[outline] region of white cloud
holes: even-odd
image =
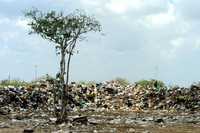
[[[171,44],[174,48],[178,48],[182,46],[184,43],[184,39],[182,38],[177,38],[176,40],[172,40],[171,43]]]
[[[160,77],[166,81],[173,80],[182,80],[183,76],[179,73],[177,73],[186,63],[192,72],[198,71],[198,68],[193,69],[195,65],[189,65],[197,63],[195,59],[199,58],[199,50],[200,46],[199,35],[200,33],[198,29],[200,25],[199,8],[199,2],[194,0],[189,1],[177,0],[173,3],[168,0],[73,0],[51,0],[32,2],[28,2],[25,0],[17,2],[14,4],[3,3],[3,1],[11,2],[15,0],[0,0],[1,5],[0,22],[0,43],[2,44],[2,48],[0,54],[2,60],[4,61],[1,73],[5,75],[4,73],[11,70],[16,71],[21,77],[24,70],[23,68],[29,68],[34,64],[39,63],[40,67],[44,63],[42,72],[58,70],[54,61],[58,58],[48,58],[55,55],[54,45],[44,45],[50,43],[41,39],[37,36],[27,36],[27,20],[20,17],[22,8],[23,9],[34,6],[44,10],[54,9],[58,11],[62,10],[70,11],[77,8],[81,8],[85,10],[90,14],[95,15],[102,24],[104,33],[106,33],[106,37],[102,37],[102,41],[97,41],[98,35],[93,38],[88,36],[88,41],[84,46],[80,48],[80,54],[75,56],[72,64],[75,63],[72,74],[75,80],[78,79],[82,80],[86,79],[99,80],[109,79],[116,75],[125,75],[131,80],[137,80],[140,78],[151,78],[151,73],[154,69],[154,65],[159,65],[160,69],[164,70],[159,73]],[[16,60],[20,59],[24,61],[23,66],[18,63],[9,62],[9,60]],[[32,70],[28,70],[24,73],[23,77],[30,79],[31,78],[29,74]],[[194,76],[188,74],[188,80],[196,80]],[[83,71],[84,69],[96,71],[93,73],[88,73],[88,71]],[[173,77],[170,72],[176,72]],[[48,63],[52,62],[52,65],[44,65]],[[48,66],[54,66],[50,70]],[[46,4],[47,1],[53,4]],[[46,50],[53,50],[47,53]],[[91,64],[87,62],[95,61]],[[79,66],[84,66],[81,70]],[[16,69],[12,69],[14,65]],[[101,75],[97,77],[94,75]],[[99,68],[100,65],[103,69]]]
[[[27,24],[28,24],[28,20],[26,19],[18,18],[16,21],[16,26],[17,26],[24,29],[28,29],[29,28]]]
[[[15,18],[1,17],[0,20],[0,29],[1,27],[0,36],[0,42],[5,43],[10,41],[10,40],[18,38],[19,34],[20,34],[21,30],[25,30],[23,29],[27,30],[28,28],[27,24],[28,22],[27,20],[20,18],[22,17]]]
[[[200,17],[200,13],[199,15],[200,10],[199,5],[200,5],[200,1],[198,0],[174,0],[174,3],[177,8],[177,10],[178,14],[184,18],[185,20],[190,21],[199,21]]]
[[[198,38],[195,43],[195,47],[196,49],[200,49],[200,40]]]
[[[106,6],[106,8],[115,13],[121,14],[122,13],[126,13],[128,10],[133,9],[138,9],[142,6],[143,2],[143,0],[133,0],[135,1],[127,0],[112,0],[104,6]]]
[[[28,20],[21,17],[14,18],[2,17],[0,19],[0,26],[4,27],[4,25],[17,26],[19,28],[27,29],[28,25],[26,24],[28,24]]]
[[[184,43],[185,39],[181,38],[176,38],[175,40],[171,40],[169,43],[169,48],[167,49],[163,49],[161,50],[161,54],[163,58],[170,61],[176,58],[177,56],[178,58],[178,54],[181,49],[184,45]]]
[[[8,18],[4,17],[5,18],[0,18],[0,25],[3,24],[7,24],[11,22],[12,21]]]
[[[3,45],[0,50],[0,57],[3,57],[9,54],[10,52],[10,50],[8,46],[7,45]]]
[[[11,40],[15,38],[19,35],[18,32],[14,31],[4,31],[6,32],[1,32],[0,35],[0,39],[1,41],[0,42],[7,43]]]
[[[174,5],[170,4],[167,12],[163,12],[156,14],[149,15],[145,17],[145,20],[153,26],[161,26],[165,25],[170,24],[176,21],[175,10],[175,9]]]

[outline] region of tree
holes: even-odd
[[[60,118],[62,121],[63,119],[66,115],[66,107],[67,103],[66,99],[65,99],[68,92],[67,91],[69,84],[69,76],[71,57],[75,52],[75,48],[77,43],[86,39],[86,33],[93,32],[100,32],[101,30],[101,26],[99,22],[93,17],[86,15],[83,11],[77,10],[67,15],[64,15],[63,12],[58,13],[55,11],[45,12],[47,13],[37,10],[38,9],[35,9],[25,12],[25,16],[29,18],[31,23],[27,24],[31,27],[32,31],[31,30],[30,34],[34,33],[38,34],[43,38],[48,40],[54,43],[55,44],[56,52],[60,57],[60,65],[59,76],[61,87],[62,92],[61,95],[61,104],[62,102],[61,108],[62,106]],[[67,59],[67,65],[66,62],[66,57]],[[66,79],[65,77],[66,74]]]

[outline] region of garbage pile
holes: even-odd
[[[146,110],[168,110],[187,111],[191,111],[200,110],[200,84],[195,84],[188,88],[175,87],[169,88],[164,86],[160,86],[156,85],[156,80],[155,84],[147,86],[142,86],[137,84],[122,86],[115,81],[108,82],[87,86],[76,84],[72,84],[70,88],[70,93],[69,93],[73,100],[71,106],[74,110],[81,109],[93,109],[97,111],[110,110],[123,111]]]
[[[27,88],[21,87],[16,88],[12,86],[9,86],[2,89],[0,89],[0,106],[1,112],[3,107],[4,111],[6,109],[9,111],[16,111],[32,109],[36,109],[42,107],[46,107],[43,105],[47,105],[48,97],[49,97],[47,92],[40,89]]]
[[[183,88],[177,87],[166,89],[168,88],[159,88],[161,89],[153,88],[136,88],[134,92],[134,97],[137,104],[137,107],[144,109],[163,110],[179,110],[186,111],[186,110],[190,111],[199,110],[200,108],[200,86],[198,85],[193,85],[189,88]]]
[[[71,83],[68,90],[68,110],[74,111],[83,110],[106,111],[123,111],[146,110],[160,110],[195,111],[200,110],[200,84],[195,84],[188,88],[182,88],[178,87],[168,88],[163,86],[161,87],[156,84],[144,86],[137,84],[122,85],[116,81],[110,81],[108,82],[98,83],[87,85],[80,84],[76,83]],[[54,95],[52,89],[53,87],[48,88],[48,85],[39,86],[41,87],[32,88],[28,88],[20,87],[16,88],[12,87],[7,87],[0,90],[0,109],[6,107],[10,109],[10,110],[37,109],[39,108],[42,109],[54,110]]]

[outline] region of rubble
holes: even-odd
[[[67,97],[68,101],[68,105],[67,109],[70,111],[91,110],[96,111],[138,111],[149,110],[188,111],[196,111],[200,110],[200,84],[195,84],[188,88],[182,88],[178,87],[168,88],[164,86],[160,86],[156,84],[147,85],[143,86],[139,84],[130,84],[125,86],[120,85],[117,81],[109,81],[111,82],[95,83],[88,85],[79,84],[75,82],[71,84],[69,88]],[[55,95],[52,89],[54,85],[47,85],[43,84],[36,87],[19,87],[17,88],[10,86],[0,89],[0,114],[5,115],[11,112],[16,111],[38,110],[37,109],[52,111],[59,108],[53,106],[60,103],[53,100]]]
[[[45,107],[46,103],[47,105],[48,96],[47,92],[38,90],[29,90],[29,88],[21,88],[7,87],[3,89],[0,89],[0,98],[1,96],[0,103],[0,113],[3,108],[4,112],[4,113],[12,111],[31,109],[36,109],[39,107]]]
[[[172,128],[174,130],[178,129],[180,132],[185,131],[199,133],[200,117],[200,84],[195,84],[188,88],[183,88],[177,87],[167,88],[163,86],[151,85],[131,84],[124,86],[115,81],[108,81],[110,82],[96,83],[86,85],[77,83],[70,84],[67,97],[68,103],[67,109],[69,110],[68,119],[65,123],[59,123],[58,119],[52,112],[56,112],[55,109],[59,111],[59,101],[55,103],[54,98],[59,96],[54,94],[55,90],[51,89],[56,85],[52,84],[42,83],[44,85],[21,87],[13,87],[11,86],[0,89],[0,131],[4,132],[8,132],[9,128],[13,133],[16,126],[20,132],[56,132],[54,133],[63,132],[98,132],[96,133],[105,132],[150,132],[161,131],[165,132],[169,131],[168,128]]]
[[[189,88],[181,88],[177,87],[173,88],[169,88],[163,87],[163,88],[156,86],[148,86],[144,87],[139,85],[130,85],[123,87],[118,84],[114,81],[109,82],[88,86],[76,85],[72,86],[70,90],[70,95],[74,100],[73,102],[74,106],[72,106],[75,110],[84,109],[90,109],[92,108],[96,110],[100,109],[101,111],[104,110],[132,111],[135,110],[163,110],[192,111],[200,109],[200,85],[193,85]]]

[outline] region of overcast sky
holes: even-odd
[[[78,45],[79,54],[73,56],[71,67],[71,80],[93,80],[100,81],[109,80],[118,77],[126,78],[133,82],[142,79],[149,79],[154,78],[162,80],[168,84],[188,85],[194,82],[200,81],[200,29],[200,1],[196,0],[40,0],[0,0],[0,69],[0,79],[6,79],[10,73],[11,78],[18,78],[29,81],[34,78],[35,65],[37,65],[38,76],[48,73],[54,76],[58,71],[58,65],[59,57],[55,53],[54,45],[49,42],[42,39],[36,35],[28,35],[29,28],[26,20],[23,15],[23,11],[30,8],[35,7],[44,11],[52,10],[63,11],[67,14],[76,9],[83,9],[89,14],[94,15],[101,23],[103,27],[103,32],[107,35],[96,34],[88,35],[87,41],[81,42]]]

